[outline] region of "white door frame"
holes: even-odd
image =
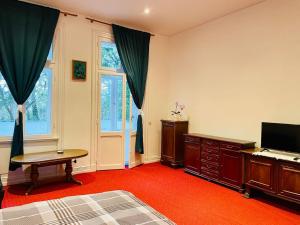
[[[99,44],[102,40],[110,42],[114,41],[112,34],[108,32],[100,32],[94,29],[93,39],[94,45],[93,49],[94,55],[93,59],[94,71],[92,79],[92,94],[93,98],[92,101],[94,104],[92,105],[92,124],[95,124],[93,121],[97,121],[92,132],[92,148],[94,149],[92,158],[94,158],[94,164],[97,170],[118,169],[123,169],[125,166],[125,141],[126,105],[126,75],[123,73],[118,73],[113,70],[105,68],[105,69],[100,68],[99,63],[101,59],[101,54],[99,54]],[[122,132],[107,132],[101,133],[100,114],[101,99],[100,96],[100,82],[101,74],[114,75],[119,76],[123,76],[123,111],[122,115],[123,121],[123,128]],[[99,137],[103,137],[107,138],[112,137],[118,137],[122,138],[122,153],[121,151],[122,162],[116,163],[103,164],[98,154],[102,151],[101,148],[101,142]],[[143,156],[135,152],[135,145],[136,131],[132,131],[132,108],[133,100],[130,96],[130,141],[129,164],[129,168],[131,168],[142,164]]]
[[[97,155],[96,153],[97,161],[96,166],[97,170],[118,169],[123,169],[125,165],[124,153],[125,145],[125,125],[126,113],[125,109],[126,101],[126,78],[124,73],[119,73],[112,69],[108,68],[104,68],[100,66],[101,58],[101,54],[98,53],[100,48],[99,44],[103,41],[109,42],[113,42],[113,38],[100,36],[96,39],[97,43],[97,52],[98,56],[97,65],[97,71],[96,75],[97,79],[97,93],[98,93],[96,98],[97,102],[97,125]],[[101,111],[101,79],[103,75],[116,76],[122,77],[122,126],[121,131],[112,131],[106,132],[101,131],[101,117],[100,119]]]

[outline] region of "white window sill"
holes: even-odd
[[[29,138],[31,137],[26,138],[25,136],[24,143],[25,144],[29,143],[33,143],[50,142],[56,142],[60,139],[57,137],[35,137]],[[0,139],[0,145],[3,144],[10,144],[12,143],[12,139]]]

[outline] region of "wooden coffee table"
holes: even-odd
[[[38,180],[39,176],[38,168],[48,166],[62,164],[66,164],[65,169],[66,176],[64,177],[64,181],[81,185],[82,183],[74,178],[72,174],[73,169],[72,164],[72,160],[75,159],[87,156],[88,154],[87,150],[77,149],[65,149],[63,154],[58,154],[57,151],[44,152],[38,153],[33,153],[16,156],[11,159],[11,163],[18,163],[24,165],[31,165],[31,184],[29,188],[26,192],[25,195],[31,194],[31,191],[39,185],[40,181]]]

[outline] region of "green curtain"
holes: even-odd
[[[149,50],[150,36],[152,36],[148,33],[135,30],[123,27],[113,24],[112,27],[115,41],[122,65],[126,74],[128,85],[132,95],[134,101],[140,112],[137,122],[137,131],[135,148],[136,152],[143,154],[144,153],[143,138],[143,130],[142,111],[141,111],[143,103],[148,69]]]
[[[21,105],[23,105],[31,93],[45,65],[52,41],[59,14],[58,10],[31,4],[13,0],[1,0],[0,15],[0,70],[7,84],[14,99],[18,105],[18,113],[15,125],[11,150],[11,157],[18,155],[23,154],[23,131],[22,110]],[[10,164],[10,170],[15,170],[20,165]]]

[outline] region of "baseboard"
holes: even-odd
[[[125,165],[121,164],[123,165],[117,164],[112,164],[108,165],[99,165],[97,168],[97,170],[109,170],[120,169],[124,169],[125,167]]]
[[[137,161],[133,162],[132,161],[129,165],[129,169],[130,169],[143,164],[143,162]]]
[[[94,164],[90,166],[82,166],[74,167],[73,170],[73,174],[79,174],[84,173],[95,172],[96,170],[96,164]]]
[[[146,164],[158,162],[160,161],[160,156],[155,156],[153,157],[152,157],[146,160],[144,160],[144,164]]]

